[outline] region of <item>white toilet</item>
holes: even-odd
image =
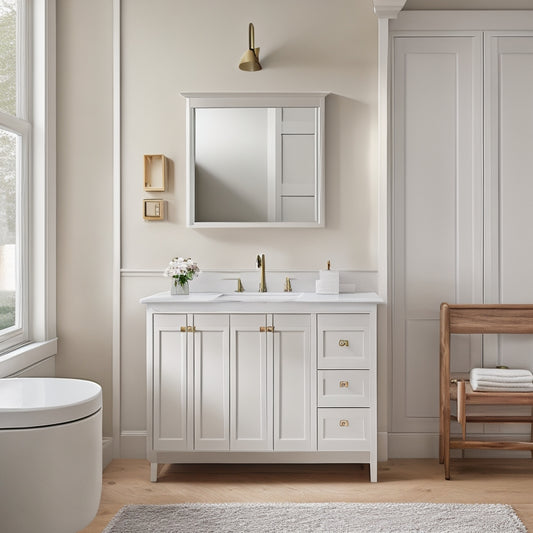
[[[0,378],[0,530],[5,533],[75,533],[89,524],[96,514],[100,501],[102,478],[102,398],[101,387],[93,382],[74,379],[48,378]]]

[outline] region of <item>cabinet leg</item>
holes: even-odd
[[[158,465],[157,461],[156,463],[151,462],[153,463],[150,463],[150,481],[153,482],[157,482],[158,472]]]
[[[370,481],[373,482],[377,482],[377,463],[375,462],[371,462],[370,465]]]

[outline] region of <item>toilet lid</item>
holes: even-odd
[[[0,380],[0,429],[41,427],[71,422],[91,415],[102,408],[102,395],[100,385],[90,381],[76,379],[58,378],[5,378]]]

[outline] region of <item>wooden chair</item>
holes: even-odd
[[[530,450],[533,457],[533,411],[529,416],[495,415],[471,416],[466,413],[466,406],[471,405],[480,405],[533,406],[533,392],[474,392],[468,380],[456,379],[450,375],[450,334],[533,334],[533,305],[508,305],[502,304],[468,305],[453,305],[442,302],[440,313],[440,435],[439,456],[440,464],[444,463],[446,479],[450,479],[450,449],[495,449]],[[531,442],[468,440],[466,436],[466,426],[467,422],[488,423],[531,423]],[[450,424],[452,420],[459,422],[462,430],[462,438],[454,439],[450,438]],[[450,400],[456,400],[457,405],[456,415],[450,413]]]

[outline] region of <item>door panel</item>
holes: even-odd
[[[482,196],[482,92],[481,33],[460,36],[394,37],[393,44],[393,216],[392,222],[393,260],[392,344],[393,348],[393,432],[438,432],[439,307],[441,303],[482,302],[483,221]],[[460,344],[461,355],[468,367],[479,365],[480,355],[479,339]]]
[[[195,450],[229,450],[229,315],[196,314],[194,318],[194,374],[195,390],[194,394]]]
[[[316,449],[316,403],[314,391],[315,387],[315,368],[311,345],[311,321],[309,315],[274,315],[273,319],[274,331],[272,335],[274,342],[274,450],[295,451],[308,451]]]
[[[231,382],[230,413],[230,449],[244,451],[272,450],[272,347],[268,345],[268,338],[273,334],[259,329],[267,327],[267,315],[260,314],[256,315],[232,315],[230,327],[230,376]]]
[[[186,329],[187,321],[185,314],[154,314],[153,387],[153,448],[162,451],[192,450],[192,444],[190,424],[188,420],[187,343],[187,333],[182,330]]]
[[[492,303],[533,303],[533,286],[531,279],[533,268],[533,248],[531,244],[531,214],[533,210],[533,182],[531,171],[533,163],[533,32],[528,35],[501,35],[487,32],[485,42],[485,169],[485,295],[486,301]],[[484,339],[484,366],[492,366],[502,364],[513,368],[527,368],[533,371],[533,335],[486,335]],[[529,433],[529,427],[520,425],[497,427],[491,424],[490,432]]]

